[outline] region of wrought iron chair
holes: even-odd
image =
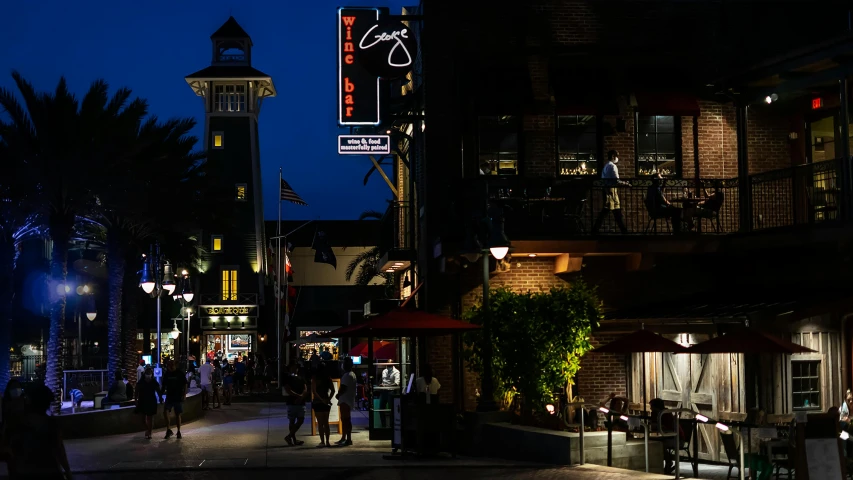
[[[651,229],[656,235],[657,231],[657,220],[664,220],[667,232],[671,233],[670,217],[663,212],[655,208],[652,204],[652,199],[648,196],[646,196],[644,202],[649,219],[645,231],[647,234]]]
[[[722,442],[728,459],[729,467],[726,479],[727,480],[731,478],[737,478],[737,475],[732,475],[732,470],[735,468],[741,469],[743,468],[739,461],[739,454],[737,445],[733,434],[720,432],[720,437]]]

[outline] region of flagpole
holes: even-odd
[[[280,286],[282,270],[279,268],[282,263],[281,256],[281,228],[282,206],[281,192],[282,178],[282,169],[280,166],[279,179],[279,198],[278,205],[277,244],[276,269],[277,273],[276,284],[277,293],[280,294],[276,298],[276,334],[277,356],[277,386],[280,391],[282,387],[281,382],[281,371],[282,367],[281,356],[281,344],[282,340],[280,327],[281,323],[281,297]],[[284,273],[286,278],[286,271]]]

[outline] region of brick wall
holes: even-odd
[[[749,173],[754,174],[788,167],[792,166],[791,149],[788,142],[789,123],[788,118],[774,113],[771,109],[760,106],[749,108],[747,130]]]
[[[556,171],[555,128],[555,117],[551,115],[525,115],[523,122],[525,150],[523,171],[526,177],[547,176],[554,176]]]
[[[578,372],[575,393],[581,396],[587,402],[598,402],[607,398],[611,393],[615,393],[619,396],[626,396],[627,375],[626,362],[626,355],[599,353],[589,353],[581,359],[581,368]],[[609,343],[617,339],[619,335],[609,334],[594,334],[590,340],[595,348]]]
[[[547,32],[550,42],[557,45],[576,45],[593,44],[599,41],[601,25],[595,12],[587,0],[540,0],[533,6],[534,12],[547,21]]]
[[[730,105],[725,105],[709,101],[699,101],[701,115],[698,120],[700,168],[700,175],[704,178],[735,178],[737,174],[737,153],[736,120],[735,108]],[[692,132],[690,132],[689,141],[687,136],[684,137],[684,142],[688,141],[692,144]]]
[[[610,135],[604,137],[604,145],[603,154],[605,163],[607,158],[607,152],[612,149],[617,150],[619,154],[620,161],[618,165],[620,177],[630,178],[635,176],[635,162],[634,121],[633,113],[625,118],[625,132],[616,132]],[[618,116],[605,116],[604,121],[612,126],[615,132]]]

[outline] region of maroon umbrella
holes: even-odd
[[[673,341],[667,339],[649,330],[641,329],[595,349],[593,352],[622,354],[656,352],[683,353],[687,351],[686,348]],[[646,385],[645,358],[642,362],[643,388],[643,409],[644,413],[647,402]]]
[[[707,354],[718,353],[765,354],[781,354],[814,353],[815,351],[779,337],[752,328],[746,327],[692,346],[688,349],[687,353]]]

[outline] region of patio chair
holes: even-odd
[[[660,210],[653,208],[651,197],[646,196],[644,202],[649,219],[645,231],[647,234],[651,229],[653,233],[657,233],[657,220],[664,220],[667,232],[671,233],[670,217]]]
[[[720,432],[720,437],[722,442],[728,459],[729,467],[728,473],[726,479],[727,480],[731,478],[737,478],[737,476],[732,474],[732,470],[735,468],[742,469],[742,466],[739,462],[739,454],[737,445],[733,434]]]
[[[680,428],[684,435],[679,440],[679,452],[684,451],[689,462],[693,463],[694,459],[690,450],[691,441],[694,441],[694,430],[695,420],[691,419],[679,419]]]

